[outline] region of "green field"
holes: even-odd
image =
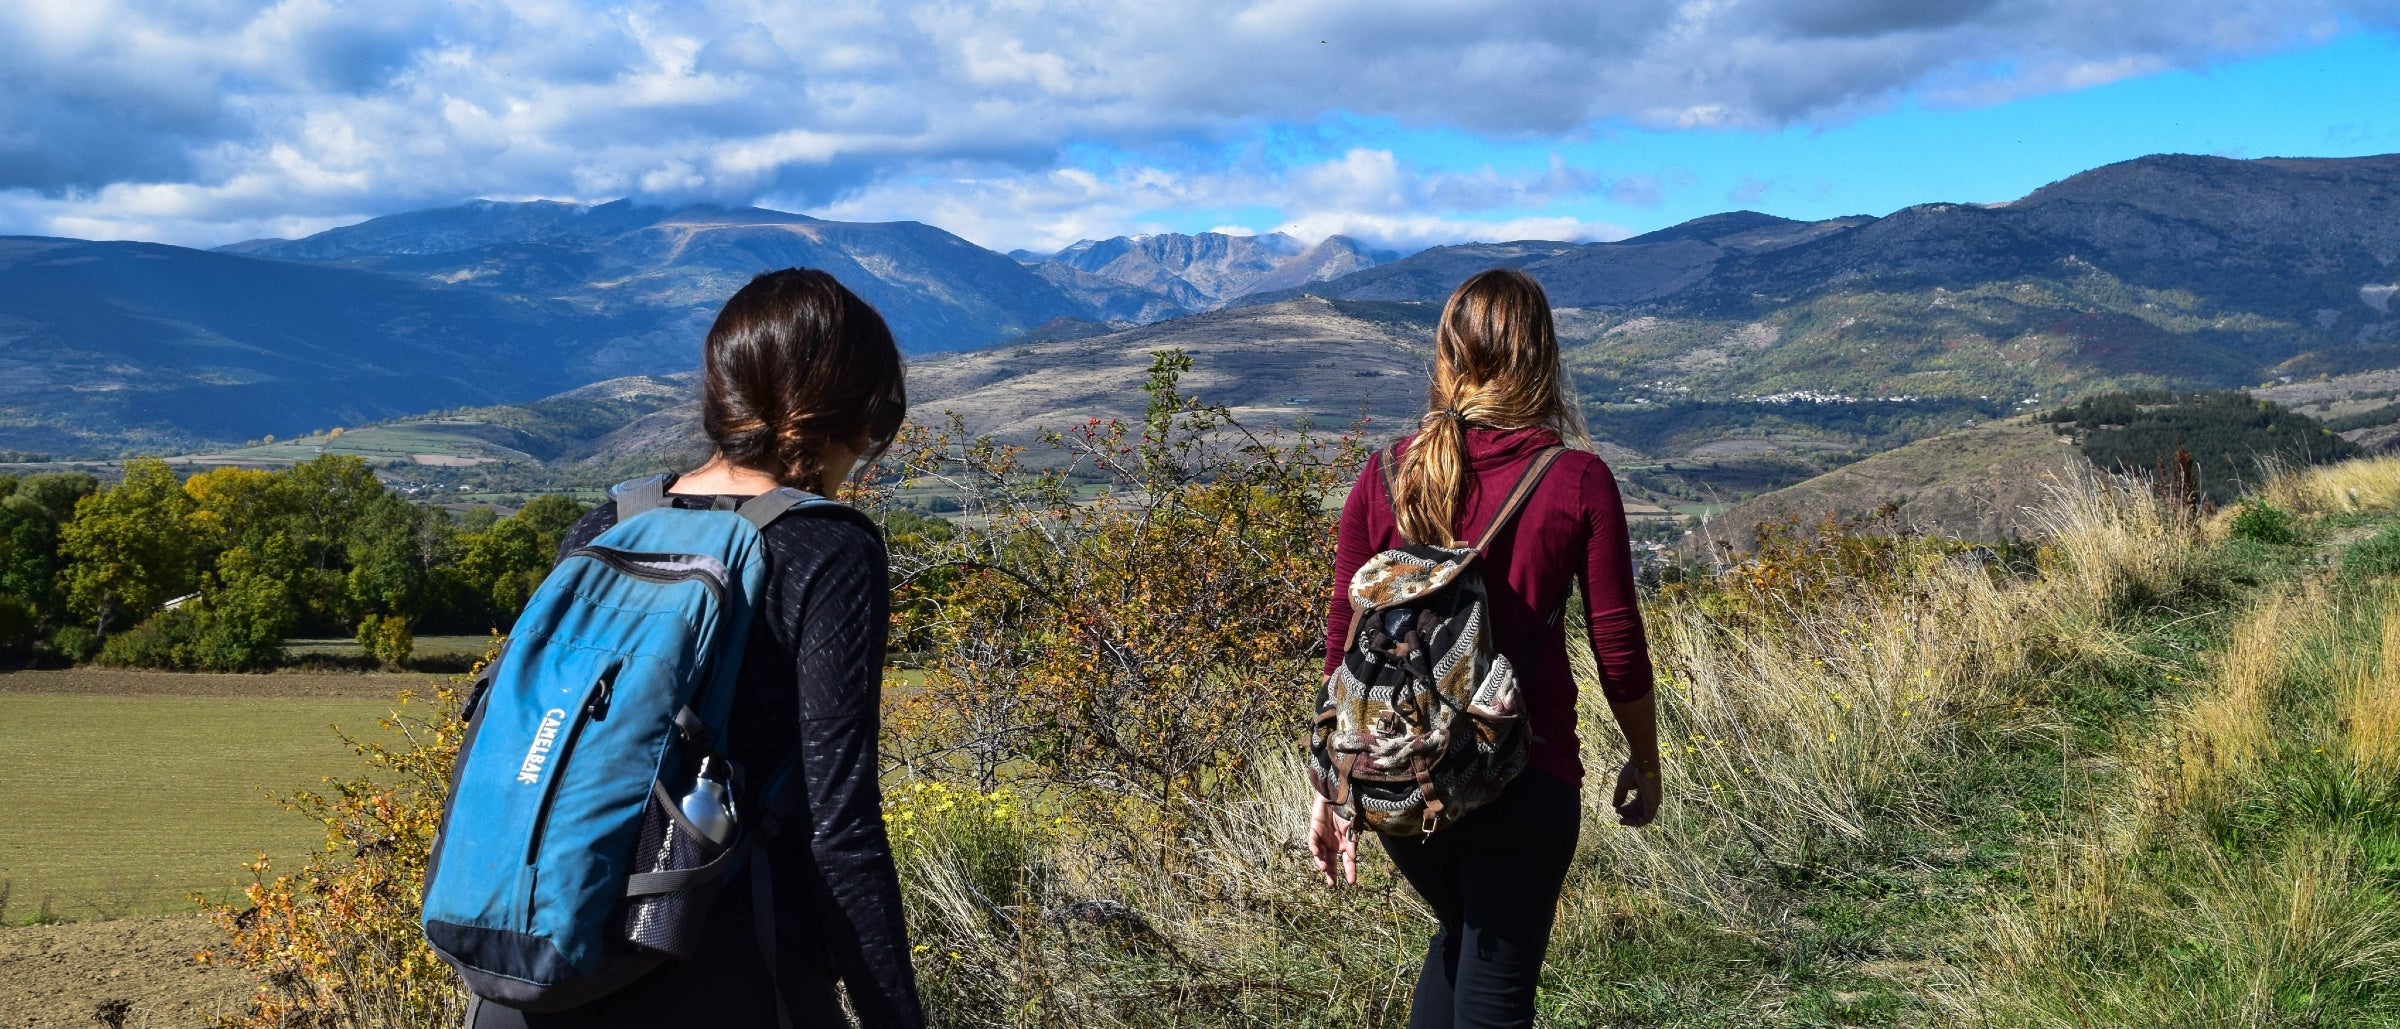
[[[326,776],[349,775],[362,766],[331,728],[372,735],[401,688],[426,688],[444,676],[282,672],[258,675],[153,672],[86,668],[61,671],[0,673],[0,792],[9,815],[0,834],[0,927],[50,918],[72,920],[189,910],[193,892],[220,899],[237,896],[245,864],[263,849],[286,866],[321,842],[321,827],[273,803],[268,793],[316,786]],[[890,678],[899,689],[920,685],[922,672],[899,669]],[[483,637],[422,637],[464,650]],[[330,653],[345,641],[308,641]]]
[[[419,635],[414,638],[412,656],[417,659],[462,657],[479,658],[490,650],[492,643],[490,636],[479,634],[457,634],[453,635]],[[350,658],[363,656],[363,650],[355,639],[338,637],[296,638],[284,640],[284,653],[291,658],[321,656]]]
[[[10,814],[0,838],[0,882],[9,892],[0,922],[18,924],[48,916],[67,920],[190,909],[189,893],[235,897],[244,865],[261,848],[288,862],[321,840],[320,827],[270,802],[266,793],[308,786],[360,767],[329,727],[372,733],[393,702],[357,697],[359,679],[388,679],[395,693],[401,677],[337,676],[354,696],[203,696],[0,692],[0,793]],[[275,687],[298,676],[245,676]]]

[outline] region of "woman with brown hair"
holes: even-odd
[[[794,816],[767,840],[775,931],[759,932],[748,875],[731,875],[713,905],[697,959],[669,964],[583,1008],[547,1015],[480,1003],[471,1022],[478,1029],[684,1025],[774,1027],[848,1025],[835,989],[839,980],[858,1021],[869,1028],[922,1026],[894,861],[884,829],[878,773],[879,704],[888,610],[888,567],[878,526],[854,509],[826,505],[774,520],[763,532],[771,574],[742,658],[729,725],[726,754],[736,768],[775,769],[796,753],[795,780],[777,788]],[[706,339],[701,426],[715,449],[704,465],[664,483],[665,502],[684,508],[728,507],[785,485],[826,496],[891,442],[906,411],[900,352],[879,313],[823,271],[790,269],[759,275],[727,302]],[[569,529],[561,554],[588,544],[618,521],[614,501],[601,504]]]
[[[1620,494],[1607,464],[1586,449],[1569,449],[1556,457],[1477,558],[1493,647],[1513,668],[1530,745],[1525,767],[1490,801],[1425,836],[1380,836],[1392,861],[1438,918],[1413,998],[1410,1029],[1532,1025],[1539,974],[1559,899],[1580,832],[1582,768],[1576,722],[1576,685],[1570,673],[1560,615],[1580,580],[1588,634],[1606,696],[1632,755],[1616,777],[1613,804],[1623,826],[1648,825],[1661,800],[1650,663],[1635,594],[1630,545]],[[1562,375],[1552,313],[1540,285],[1520,271],[1496,268],[1471,277],[1450,297],[1437,326],[1429,407],[1416,434],[1368,460],[1342,511],[1328,624],[1326,675],[1335,675],[1350,641],[1352,577],[1376,554],[1414,543],[1459,549],[1483,538],[1535,460],[1564,444],[1589,445]],[[1320,795],[1312,815],[1310,835],[1319,870],[1332,885],[1336,872],[1355,883],[1355,837],[1339,807]],[[1382,463],[1394,452],[1400,457],[1389,490]]]

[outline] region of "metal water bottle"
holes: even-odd
[[[722,763],[713,756],[704,756],[691,790],[680,799],[679,807],[686,820],[712,843],[721,846],[731,840],[735,826],[735,817],[729,791],[723,779]]]

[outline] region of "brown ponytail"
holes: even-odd
[[[826,482],[820,458],[827,445],[866,441],[869,463],[897,435],[906,407],[901,355],[881,315],[824,271],[789,268],[758,275],[724,305],[708,336],[703,366],[702,429],[722,457],[733,465],[769,474],[783,484],[826,495],[838,483]]]
[[[1504,430],[1547,424],[1570,443],[1588,445],[1580,418],[1563,387],[1555,329],[1549,304],[1540,285],[1520,270],[1495,268],[1472,276],[1450,296],[1437,326],[1434,366],[1427,413],[1399,465],[1394,505],[1401,535],[1414,542],[1458,546],[1457,525],[1466,487],[1465,431],[1470,425]]]

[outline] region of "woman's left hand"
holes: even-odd
[[[1349,823],[1334,805],[1319,796],[1313,802],[1309,830],[1309,843],[1316,865],[1328,886],[1337,886],[1334,872],[1338,861],[1344,883],[1356,885],[1356,839]]]

